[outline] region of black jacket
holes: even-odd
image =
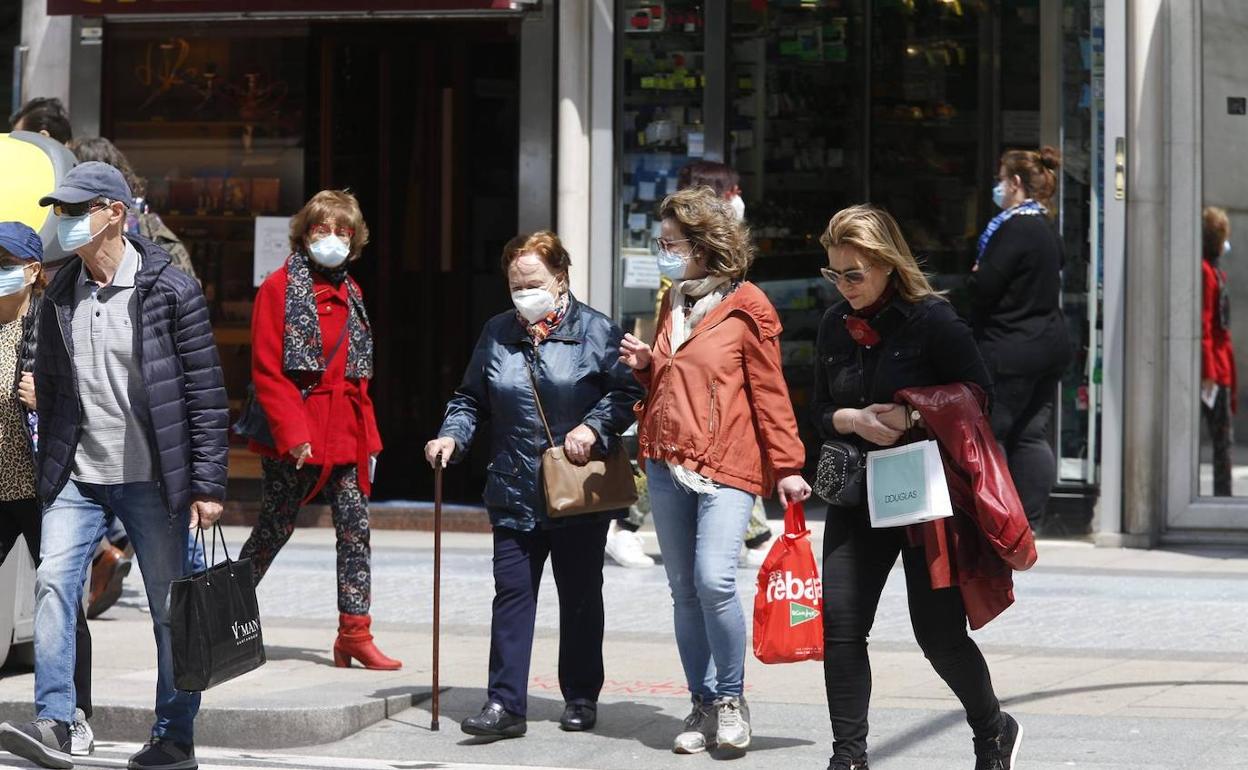
[[[838,434],[831,419],[836,410],[843,408],[862,408],[874,403],[895,403],[894,393],[904,388],[937,386],[955,383],[974,383],[984,389],[991,399],[992,381],[970,329],[946,300],[931,296],[913,304],[896,295],[871,321],[871,325],[881,336],[881,343],[870,347],[861,346],[852,339],[845,325],[845,319],[852,309],[846,301],[840,302],[825,312],[818,331],[815,379],[814,418],[824,438],[838,438],[851,441],[866,449],[872,449],[861,437]]]
[[[135,283],[139,304],[139,362],[148,403],[131,405],[145,426],[170,516],[185,515],[193,498],[224,500],[226,487],[228,406],[219,359],[205,298],[196,280],[170,266],[170,257],[158,246],[137,236],[126,236],[143,258]],[[45,504],[55,499],[70,477],[79,438],[81,410],[71,352],[74,292],[82,261],[76,256],[64,264],[45,293],[45,305],[40,315],[39,341],[34,370],[39,421],[38,494]]]
[[[972,326],[986,361],[994,374],[1006,376],[1034,376],[1063,370],[1071,358],[1071,342],[1060,304],[1063,249],[1056,229],[1044,216],[1018,215],[1004,222],[990,240],[977,270],[970,275],[968,283],[972,304]]]

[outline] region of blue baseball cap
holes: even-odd
[[[84,203],[99,197],[122,202],[128,207],[133,206],[133,194],[120,171],[111,165],[98,161],[88,161],[75,166],[68,172],[55,190],[39,200],[39,206],[47,206],[57,203],[71,204]]]
[[[41,239],[35,231],[24,223],[13,221],[0,222],[0,247],[19,259],[42,262],[43,256],[43,247]]]

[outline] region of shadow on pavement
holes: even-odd
[[[292,660],[329,666],[333,665],[332,657],[328,652],[322,649],[316,649],[270,645],[265,645],[265,651],[267,660]]]

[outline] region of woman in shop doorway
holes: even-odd
[[[640,457],[646,469],[655,527],[673,599],[677,644],[693,705],[672,748],[677,754],[697,753],[715,746],[728,751],[743,751],[751,741],[750,712],[743,696],[746,629],[736,585],[738,555],[755,497],[778,491],[782,503],[806,500],[811,490],[800,474],[806,459],[781,367],[779,318],[763,292],[744,278],[754,256],[748,229],[734,214],[732,206],[706,186],[675,192],[660,205],[661,237],[657,239],[659,270],[674,281],[663,302],[654,348],[630,334],[625,337],[620,354],[649,392],[638,414]]]
[[[254,305],[252,325],[252,373],[256,397],[268,420],[274,445],[251,441],[250,447],[262,456],[262,495],[260,516],[240,554],[251,559],[259,582],[291,535],[301,506],[323,492],[330,502],[336,532],[339,627],[333,650],[335,666],[348,667],[354,659],[369,669],[396,670],[402,665],[376,648],[371,633],[371,578],[368,498],[371,491],[371,463],[383,448],[367,388],[374,371],[374,343],[360,288],[348,274],[349,265],[359,258],[370,237],[357,200],[348,191],[326,190],[318,193],[291,219],[289,259],[260,285]]]
[[[836,213],[819,241],[828,251],[829,265],[823,272],[845,299],[825,312],[818,331],[813,414],[825,438],[852,442],[861,452],[897,444],[908,425],[908,410],[894,402],[897,390],[969,382],[990,393],[991,379],[972,334],[947,301],[933,290],[890,214],[873,206],[856,206]],[[900,553],[904,568],[911,620],[917,641],[934,668],[961,701],[974,734],[975,770],[1010,770],[1019,745],[1020,728],[1013,718],[1001,711],[983,655],[967,633],[968,614],[960,586],[933,590],[927,548],[913,542],[910,529],[872,528],[865,500],[858,507],[828,507],[823,547],[825,649],[824,674],[835,747],[829,770],[866,770],[867,764],[868,709],[872,683],[867,641],[884,585]]]
[[[991,220],[978,240],[976,262],[969,278],[974,333],[996,384],[990,423],[1008,458],[1010,470],[1032,527],[1040,527],[1056,477],[1056,461],[1049,434],[1058,387],[1071,357],[1071,344],[1061,305],[1063,250],[1059,233],[1051,220],[1056,210],[1057,173],[1060,166],[1060,152],[1047,146],[1038,151],[1010,150],[1002,155],[992,198],[1002,210]]]
[[[1230,297],[1226,274],[1219,262],[1231,253],[1229,218],[1225,210],[1217,207],[1205,207],[1202,214],[1202,316],[1201,357],[1201,411],[1212,441],[1213,455],[1213,493],[1216,497],[1233,495],[1231,450],[1233,445],[1232,416],[1237,410],[1237,376],[1230,327]]]
[[[617,360],[622,331],[604,315],[580,302],[569,290],[570,256],[553,232],[516,235],[503,248],[502,266],[515,308],[492,317],[482,330],[461,384],[450,401],[438,437],[425,444],[426,459],[434,466],[462,460],[483,424],[489,424],[488,478],[483,495],[493,528],[495,597],[493,603],[487,701],[480,713],[464,720],[460,728],[469,735],[493,738],[519,737],[527,731],[527,691],[539,584],[549,556],[559,596],[559,679],[565,706],[559,725],[566,731],[588,731],[596,725],[598,697],[604,681],[603,651],[604,615],[602,594],[604,549],[609,522],[625,516],[626,510],[550,518],[539,478],[541,454],[549,447],[535,388],[551,435],[572,462],[581,464],[611,452],[633,419],[633,406],[643,394],[626,367]]]

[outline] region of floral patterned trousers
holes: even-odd
[[[328,499],[336,532],[338,609],[342,614],[368,615],[371,598],[370,535],[367,501],[359,487],[355,465],[340,465],[333,468],[320,496]],[[319,478],[321,466],[306,465],[299,470],[291,460],[262,457],[262,495],[260,516],[240,554],[240,558],[251,558],[257,584],[262,579],[278,553],[293,533],[301,502]]]

